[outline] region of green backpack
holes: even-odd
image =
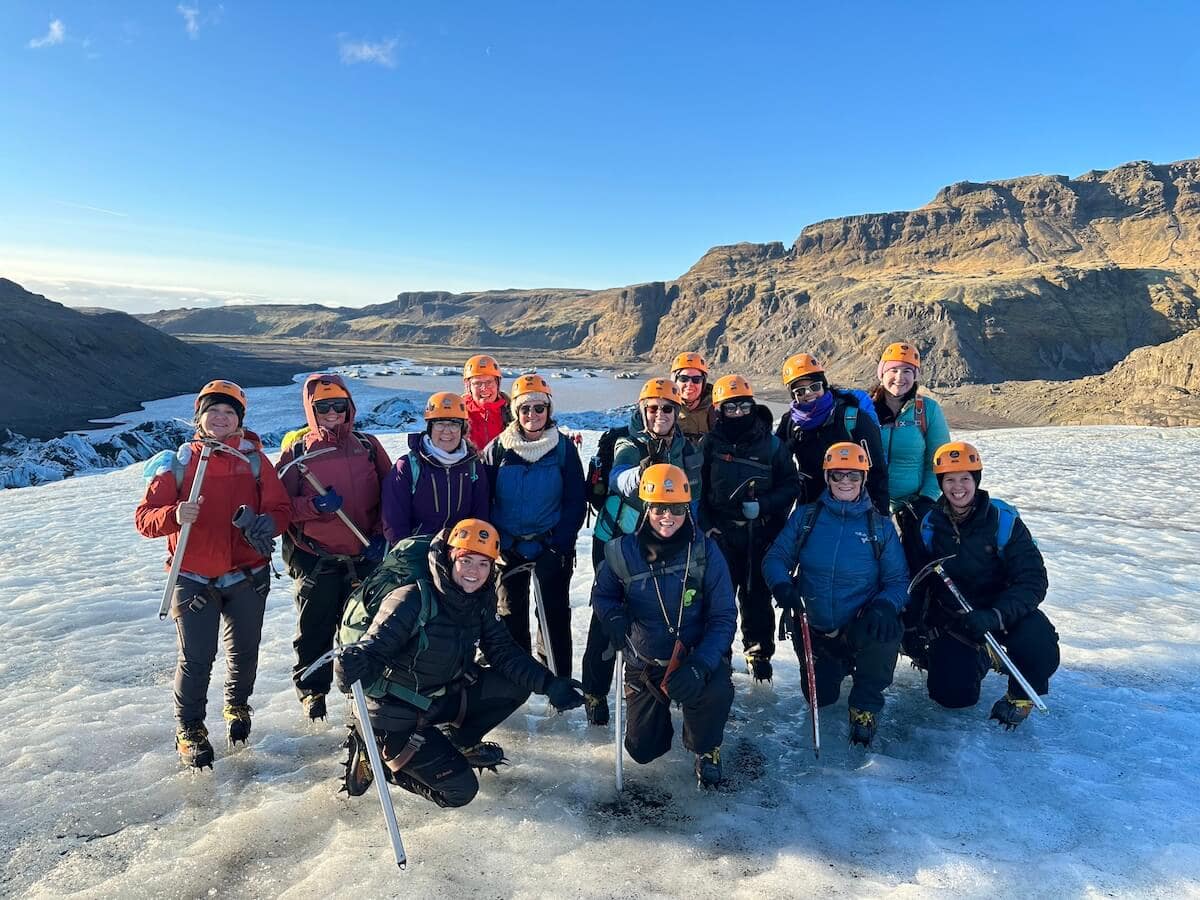
[[[348,598],[338,633],[338,643],[343,646],[353,643],[365,636],[384,598],[395,589],[407,585],[416,584],[420,590],[421,608],[414,634],[418,639],[417,656],[429,646],[424,627],[439,611],[430,580],[428,554],[433,535],[419,535],[400,540],[391,548],[377,568],[355,588]],[[367,695],[376,698],[392,695],[425,711],[433,704],[430,699],[412,691],[389,678],[390,669],[364,690]]]

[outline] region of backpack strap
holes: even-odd
[[[408,460],[411,477],[411,494],[416,495],[421,469],[419,455],[416,451],[410,451],[405,458]]]
[[[925,513],[920,522],[920,538],[926,552],[932,553],[934,530],[931,518],[932,508]]]
[[[854,438],[854,433],[857,423],[858,411],[858,407],[853,405],[848,404],[843,407],[843,421],[850,441],[853,442]]]
[[[990,506],[997,511],[997,533],[996,544],[998,553],[1003,559],[1005,547],[1011,538],[1016,521],[1019,517],[1019,512],[1015,507],[1001,500],[990,499]]]
[[[871,544],[875,560],[878,561],[882,558],[883,552],[883,543],[880,539],[879,534],[879,515],[873,505],[869,507],[867,516],[868,520],[868,539]]]
[[[369,460],[373,465],[376,461],[377,453],[375,445],[365,433],[355,430],[352,433],[364,448],[368,454]]]
[[[928,432],[928,427],[925,403],[923,397],[918,394],[914,399],[915,418],[922,434],[924,435]]]
[[[418,641],[417,651],[414,655],[414,662],[430,644],[426,632],[426,624],[438,614],[438,605],[430,584],[426,579],[420,578],[414,581],[420,592],[421,604],[413,635]],[[402,700],[425,712],[433,705],[433,699],[406,688],[389,677],[386,671],[383,680],[385,693]]]
[[[816,521],[820,513],[820,503],[814,502],[806,506],[804,517],[802,521],[801,530],[797,543],[797,549],[798,551],[804,547],[810,536]]]
[[[633,578],[620,545],[621,537],[615,537],[604,544],[604,556],[606,562],[627,590]]]

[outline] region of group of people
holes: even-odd
[[[984,674],[1000,663],[986,636],[1002,645],[1035,694],[1045,693],[1058,663],[1057,633],[1039,608],[1048,587],[1043,557],[1015,509],[981,490],[982,460],[976,447],[951,438],[937,401],[919,393],[921,355],[908,343],[894,343],[883,352],[871,392],[834,387],[812,354],[792,355],[781,368],[792,402],[777,423],[742,375],[711,376],[701,353],[681,353],[666,376],[646,381],[627,425],[605,433],[586,473],[574,441],[557,427],[551,385],[538,374],[520,375],[505,394],[496,360],[476,355],[463,367],[464,393],[434,393],[425,405],[424,425],[394,464],[376,438],[354,429],[355,407],[348,386],[335,374],[312,374],[301,387],[306,426],[288,434],[273,467],[245,422],[246,394],[230,381],[210,382],[195,399],[196,439],[154,466],[135,523],[145,537],[166,537],[172,555],[182,532],[190,531],[169,605],[179,635],[175,698],[177,752],[189,767],[211,766],[215,755],[205,727],[205,697],[220,629],[228,662],[224,711],[230,743],[246,740],[274,537],[282,534],[283,556],[296,587],[295,689],[308,718],[325,718],[327,694],[361,683],[388,780],[443,806],[462,806],[478,791],[475,770],[497,766],[505,752],[483,737],[537,692],[560,711],[584,705],[589,724],[606,728],[616,659],[623,659],[619,688],[627,713],[623,747],[637,763],[649,763],[671,749],[673,706],[682,708],[683,739],[702,787],[721,783],[721,743],[734,697],[732,647],[739,624],[745,665],[755,682],[771,680],[776,641],[791,636],[801,666],[804,697],[817,707],[834,703],[849,675],[849,741],[870,746],[901,649],[927,675],[930,698],[951,709],[977,704]],[[593,506],[591,614],[579,681],[573,680],[570,596],[576,540]],[[372,777],[361,727],[350,728],[345,788],[353,795],[367,790]],[[1014,677],[990,714],[1010,729],[1025,720],[1035,700]],[[936,561],[939,578],[908,583]],[[332,666],[314,666],[335,644],[341,642]]]

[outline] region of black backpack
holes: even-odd
[[[588,503],[595,512],[599,513],[603,507],[609,493],[608,484],[613,465],[616,439],[630,437],[630,426],[619,426],[605,431],[600,437],[597,452],[590,460],[587,474],[585,490]]]

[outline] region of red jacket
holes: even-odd
[[[261,566],[269,561],[250,547],[240,530],[232,525],[232,519],[240,505],[248,505],[257,512],[272,515],[278,535],[287,527],[290,514],[289,500],[269,460],[261,451],[261,441],[253,432],[241,431],[223,441],[246,456],[260,455],[260,473],[257,483],[249,465],[231,454],[214,450],[210,455],[200,492],[203,501],[198,520],[192,525],[181,569],[209,578],[216,578],[236,570]],[[135,514],[135,525],[139,533],[149,538],[168,537],[168,554],[173,556],[181,527],[175,517],[175,508],[189,496],[203,445],[197,440],[189,444],[191,455],[186,464],[182,483],[177,490],[175,474],[169,469],[151,480]]]
[[[308,425],[308,431],[285,447],[277,465],[285,489],[291,499],[291,535],[298,547],[330,554],[357,556],[363,552],[363,546],[335,513],[321,514],[311,504],[318,491],[302,476],[298,464],[283,471],[296,457],[313,456],[305,465],[325,487],[334,489],[344,499],[342,510],[368,539],[383,532],[381,513],[381,485],[391,472],[391,461],[376,436],[363,434],[363,442],[352,432],[356,409],[352,398],[345,422],[332,431],[321,428],[317,423],[311,399],[315,383],[323,377],[345,386],[339,376],[315,375],[309,377],[302,388],[302,400]],[[316,454],[331,447],[331,452]]]
[[[500,393],[498,399],[486,404],[478,404],[468,392],[462,396],[468,413],[468,439],[477,451],[481,451],[484,447],[500,434],[511,421],[510,401],[507,395]]]

